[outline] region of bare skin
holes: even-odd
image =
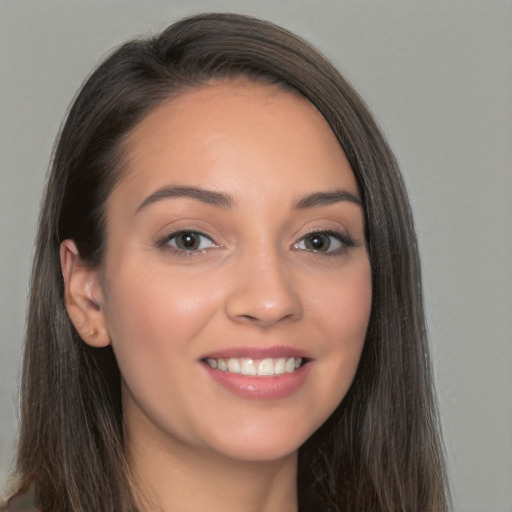
[[[61,250],[68,312],[84,341],[94,346],[112,345],[121,369],[127,455],[144,508],[166,512],[291,512],[297,510],[296,474],[298,449],[328,417],[346,394],[356,372],[368,324],[371,302],[371,274],[364,238],[364,220],[355,179],[344,154],[325,121],[312,105],[292,92],[240,79],[235,81],[214,83],[186,92],[153,110],[131,133],[126,143],[126,171],[108,201],[106,258],[98,269],[84,267],[71,239],[63,243]],[[240,364],[246,372],[257,366],[259,374],[240,374]]]
[[[248,512],[293,512],[297,511],[296,470],[297,462],[295,454],[285,459],[257,463],[225,458],[213,452],[205,454],[204,450],[198,450],[193,454],[189,447],[177,445],[147,449],[153,444],[151,439],[144,440],[138,439],[130,445],[129,459],[137,479],[136,487],[142,491],[140,498],[144,510],[172,512],[182,510],[188,512],[198,511],[213,512],[220,510],[231,512],[241,511]],[[167,458],[170,451],[173,455],[172,463]]]

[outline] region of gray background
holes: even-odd
[[[512,1],[424,1],[267,0],[153,1],[0,0],[0,411],[0,486],[5,480],[12,456],[16,429],[16,395],[30,262],[39,202],[53,140],[70,100],[84,78],[110,48],[133,36],[155,32],[181,16],[201,11],[222,10],[253,14],[277,22],[308,39],[334,61],[365,98],[384,129],[402,167],[414,209],[423,261],[427,312],[454,499],[457,511],[512,511],[512,256]]]

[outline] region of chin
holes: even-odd
[[[308,428],[298,429],[296,424],[285,427],[273,427],[259,428],[255,425],[252,429],[231,433],[224,431],[214,437],[210,445],[216,452],[232,459],[249,462],[268,462],[281,460],[296,455],[299,449],[316,429]]]
[[[281,444],[264,441],[266,442],[254,442],[251,447],[247,445],[241,446],[226,446],[222,448],[222,454],[232,459],[250,463],[260,463],[277,461],[296,456],[300,447],[300,444],[284,446]]]

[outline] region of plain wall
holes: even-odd
[[[402,167],[413,205],[423,263],[427,314],[455,508],[463,512],[512,511],[512,35],[512,1],[415,1],[391,0],[370,2],[337,0],[211,0],[205,1],[133,0],[0,0],[0,476],[0,486],[5,480],[12,459],[17,422],[16,401],[29,274],[38,209],[53,140],[67,108],[81,82],[109,49],[136,35],[152,34],[182,16],[203,11],[236,11],[267,18],[303,36],[331,58],[364,97],[383,128]]]

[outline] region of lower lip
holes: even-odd
[[[208,364],[202,363],[211,378],[219,384],[237,395],[245,398],[265,400],[282,399],[291,396],[301,388],[308,376],[311,365],[310,361],[298,369],[291,373],[286,373],[274,376],[267,376],[255,377],[232,373],[211,368]]]

